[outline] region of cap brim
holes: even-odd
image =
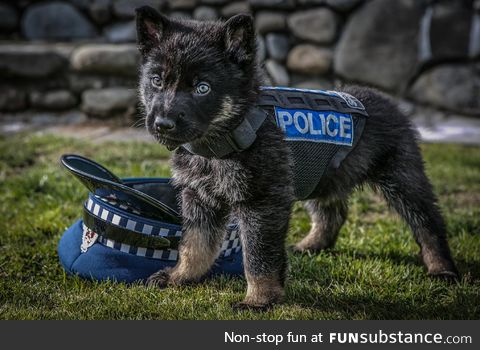
[[[93,193],[101,197],[112,196],[116,197],[118,201],[123,201],[125,205],[129,206],[134,208],[145,216],[167,221],[173,223],[180,223],[181,219],[180,215],[177,211],[160,200],[152,197],[147,193],[137,190],[132,186],[127,186],[127,183],[118,178],[114,174],[104,167],[90,159],[77,155],[66,154],[62,156],[60,160],[62,165]],[[151,182],[161,182],[163,183],[171,179],[142,179]]]

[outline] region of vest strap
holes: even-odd
[[[194,142],[185,144],[181,146],[189,152],[193,154],[202,156],[208,158],[222,158],[229,154],[236,152],[237,153],[241,152],[249,148],[253,144],[257,137],[256,133],[264,122],[268,114],[263,110],[259,108],[254,108],[242,121],[235,129],[218,139],[214,144]]]

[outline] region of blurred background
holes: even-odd
[[[173,17],[207,20],[225,19],[239,13],[250,13],[254,16],[258,37],[258,55],[266,72],[266,84],[311,88],[331,89],[344,83],[358,83],[373,86],[394,96],[405,113],[412,117],[425,140],[480,143],[480,0],[474,0],[249,0],[239,1],[217,0],[135,0],[10,1],[1,0],[0,8],[0,133],[5,134],[51,126],[96,123],[118,126],[131,126],[138,118],[136,83],[138,56],[135,41],[134,8],[147,4]]]

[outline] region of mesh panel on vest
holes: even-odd
[[[338,146],[333,144],[322,144],[307,142],[289,142],[292,154],[294,167],[293,176],[295,187],[295,192],[296,198],[304,198],[314,191],[317,185],[317,181],[322,177],[332,158],[338,152]]]

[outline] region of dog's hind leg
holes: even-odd
[[[446,227],[437,204],[437,200],[433,192],[432,187],[424,171],[423,162],[417,145],[391,156],[389,161],[378,180],[374,183],[379,186],[389,205],[394,208],[409,225],[416,241],[420,247],[423,260],[427,268],[429,275],[450,279],[458,278],[458,273],[452,258],[446,237]]]
[[[340,230],[346,219],[348,211],[346,199],[337,199],[337,200],[324,203],[321,199],[314,199],[305,202],[304,205],[311,218],[312,222],[310,232],[299,242],[293,247],[294,251],[299,252],[317,252],[321,250],[331,248],[334,246]]]
[[[197,281],[207,273],[220,253],[221,245],[226,233],[225,227],[227,216],[227,212],[219,206],[215,207],[209,206],[200,200],[194,191],[186,188],[182,193],[182,198],[183,233],[179,248],[179,260],[176,266],[170,269],[161,270],[149,277],[146,284],[162,287],[169,285],[178,285]]]

